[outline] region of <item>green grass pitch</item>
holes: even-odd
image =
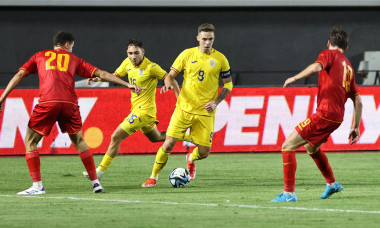
[[[297,153],[298,168],[296,178],[296,191],[299,201],[288,203],[270,203],[283,189],[282,159],[280,153],[275,154],[211,154],[207,159],[197,162],[197,175],[188,188],[172,188],[168,181],[168,175],[171,170],[178,167],[187,167],[184,154],[172,155],[162,172],[157,186],[153,188],[140,188],[141,185],[150,175],[155,155],[129,155],[117,157],[101,181],[106,192],[99,194],[93,194],[89,181],[82,176],[83,166],[78,156],[57,156],[41,157],[41,166],[43,182],[46,189],[46,195],[17,197],[16,193],[30,187],[31,181],[24,157],[0,157],[0,227],[94,227],[98,228],[113,227],[276,227],[377,227],[380,223],[380,153],[327,153],[336,178],[343,185],[344,190],[325,200],[319,198],[325,187],[324,179],[310,157],[305,153]],[[94,156],[96,165],[101,161],[102,156]]]

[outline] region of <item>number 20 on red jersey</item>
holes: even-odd
[[[58,55],[54,52],[49,51],[45,53],[45,56],[50,56],[50,57],[46,62],[46,70],[53,70],[57,69],[60,71],[67,71],[68,69],[68,68],[70,57],[68,54],[58,54]],[[51,65],[52,60],[53,61],[56,60],[56,66]]]

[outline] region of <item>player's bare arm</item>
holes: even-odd
[[[287,79],[284,84],[283,87],[284,88],[288,87],[293,83],[294,83],[299,80],[302,79],[310,77],[314,75],[322,70],[322,66],[321,63],[317,62],[315,62],[307,67],[302,71],[296,75]]]
[[[86,82],[86,86],[92,85],[91,84],[91,82],[106,82],[104,81],[99,77],[94,77],[92,78],[88,78]],[[113,74],[118,77],[115,73]]]
[[[20,70],[20,71],[16,73],[12,79],[10,81],[5,89],[3,93],[0,97],[0,112],[2,112],[4,104],[6,98],[15,87],[25,78],[27,74],[26,71],[22,70]]]
[[[176,97],[178,98],[180,90],[179,91],[179,86],[175,78],[178,74],[176,71],[172,70],[166,75],[166,76],[164,80],[165,85],[161,88],[160,93],[160,94],[165,93],[170,89],[172,89],[175,93]]]
[[[231,91],[230,89],[225,87],[221,90],[221,91],[216,99],[212,102],[210,102],[205,105],[205,109],[209,112],[215,111],[214,110],[221,101],[226,98]],[[232,83],[232,77],[227,77],[229,78],[223,78],[222,80],[225,86],[227,83]]]
[[[114,75],[102,70],[98,69],[97,69],[94,75],[97,77],[98,77],[103,81],[105,81],[115,83],[120,85],[125,86],[132,90],[132,92],[137,93],[135,94],[140,95],[143,89],[144,90],[147,88],[140,87],[136,85],[133,85],[121,79]]]
[[[362,110],[362,103],[360,95],[358,95],[354,98],[352,99],[354,104],[354,121],[351,129],[349,133],[349,138],[351,141],[351,145],[356,142],[357,142],[360,136],[360,132],[359,128],[361,120]]]
[[[176,96],[176,98],[178,98],[180,91],[179,85],[177,81],[177,80],[174,79],[174,84],[175,82],[173,89],[174,92]]]

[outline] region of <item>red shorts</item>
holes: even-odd
[[[79,110],[79,106],[73,103],[63,102],[46,102],[37,104],[33,110],[33,112],[28,124],[28,127],[42,135],[49,135],[52,128],[57,120],[61,130],[64,134],[66,132],[69,134],[75,134],[82,129],[82,123],[80,114]]]
[[[326,142],[331,133],[337,129],[340,126],[341,122],[334,121],[326,119],[327,118],[322,117],[315,113],[309,118],[302,122],[298,125],[295,128],[302,138],[307,142],[313,147],[322,143]]]

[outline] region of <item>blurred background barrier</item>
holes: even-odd
[[[362,85],[367,85],[380,84],[380,51],[367,51],[365,52],[364,53],[364,60],[360,61],[358,69],[358,75],[364,78]]]
[[[220,103],[217,109],[214,130],[212,152],[259,152],[280,151],[282,143],[293,130],[295,126],[306,119],[308,115],[315,111],[316,103],[317,87],[292,87],[284,89],[277,87],[240,87],[233,90],[226,100]],[[110,142],[110,136],[116,128],[130,112],[130,93],[128,89],[77,89],[82,118],[84,139],[94,153],[105,153]],[[351,101],[347,102],[344,122],[330,137],[328,142],[321,146],[325,151],[359,151],[380,150],[380,92],[378,87],[358,87],[363,100],[363,112],[361,129],[361,137],[358,143],[350,146],[347,138],[351,126],[353,115],[353,106]],[[0,115],[0,155],[24,155],[24,139],[29,118],[33,107],[38,101],[38,89],[17,89],[11,93],[5,104],[4,110]],[[56,124],[49,136],[44,138],[39,145],[39,154],[78,154],[71,144],[67,134],[62,134]],[[120,153],[155,153],[163,143],[151,143],[141,132],[137,132],[121,143]],[[160,122],[157,127],[161,131],[165,131],[168,126],[172,112],[174,111],[176,99],[172,91],[161,96],[157,88],[157,118]],[[174,148],[173,152],[185,152],[193,146],[185,142],[178,142]]]
[[[126,57],[126,44],[131,37],[143,40],[147,58],[168,70],[180,52],[187,48],[198,45],[196,38],[198,25],[207,22],[216,25],[216,39],[213,47],[225,54],[231,65],[235,85],[248,86],[281,86],[286,78],[295,74],[316,60],[319,54],[326,46],[330,28],[335,25],[342,26],[350,37],[349,49],[345,52],[356,72],[367,52],[380,51],[380,1],[347,1],[339,0],[329,1],[299,0],[295,1],[255,0],[222,1],[218,0],[190,1],[150,0],[133,1],[67,0],[69,1],[47,0],[6,0],[0,2],[0,29],[2,33],[0,40],[2,44],[0,55],[0,88],[4,88],[19,67],[35,53],[41,50],[52,48],[52,38],[58,30],[67,30],[77,38],[73,53],[102,69],[113,72]],[[38,78],[34,75],[27,78],[20,84],[20,88],[38,88]],[[357,84],[378,85],[379,81],[372,80],[357,74]],[[317,77],[304,81],[299,81],[296,85],[317,85]],[[177,79],[182,83],[182,76]]]

